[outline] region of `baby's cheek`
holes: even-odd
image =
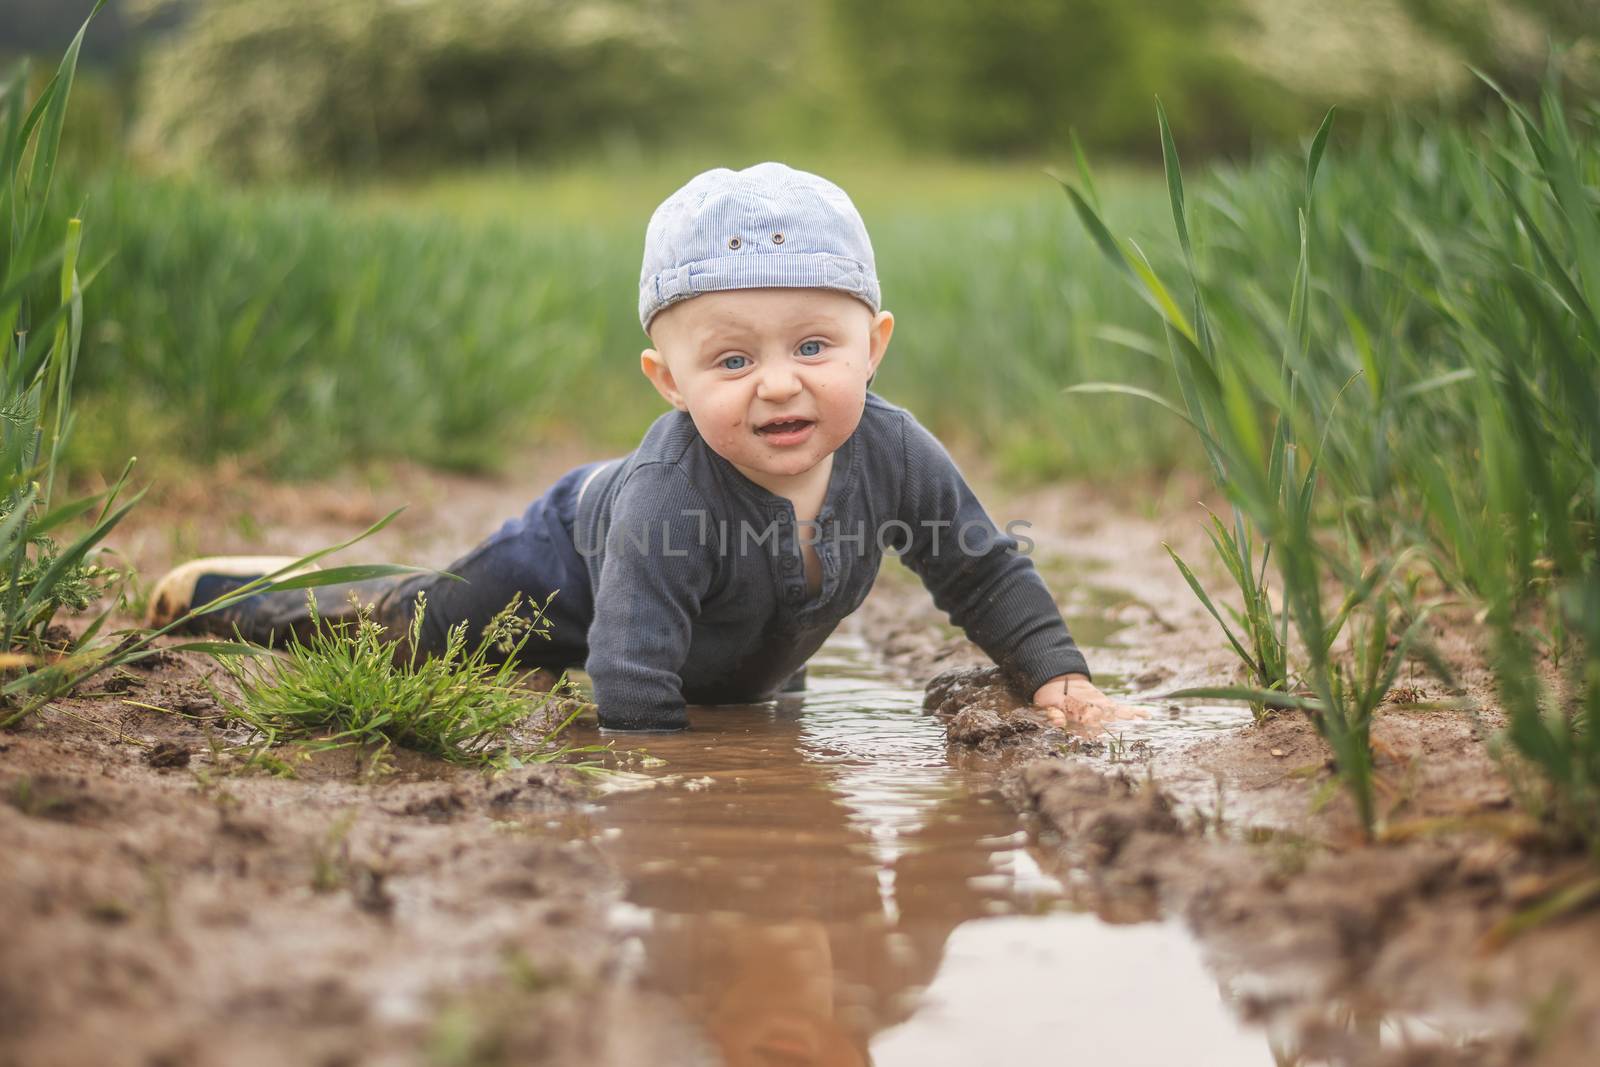
[[[743,423],[735,422],[724,425],[720,425],[710,442],[715,450],[722,454],[726,454],[740,439]]]

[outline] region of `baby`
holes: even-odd
[[[940,443],[907,412],[867,390],[891,340],[895,319],[882,306],[871,244],[859,214],[841,188],[815,175],[769,161],[738,172],[720,168],[700,174],[660,204],[647,227],[639,301],[640,322],[652,342],[641,354],[641,371],[673,409],[656,420],[633,453],[570,470],[518,517],[447,569],[463,581],[432,573],[318,589],[321,617],[340,620],[364,603],[394,633],[405,633],[418,592],[426,592],[421,652],[437,652],[449,627],[466,620],[474,634],[517,593],[548,606],[552,640],[523,646],[529,666],[586,667],[602,725],[616,730],[676,730],[687,726],[686,705],[752,702],[804,687],[804,663],[866,596],[885,554],[896,554],[922,579],[937,603],[1056,724],[1090,723],[1127,714],[1096,688],[1052,598],[1017,539],[995,526]],[[166,576],[154,591],[151,622],[159,624],[287,561],[253,558],[196,559]],[[201,618],[204,628],[264,642],[312,624],[304,592],[267,593]]]

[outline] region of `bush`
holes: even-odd
[[[842,46],[852,51],[871,100],[911,144],[970,153],[1020,153],[1064,146],[1071,128],[1096,145],[1141,151],[1147,149],[1146,117],[1151,93],[1162,92],[1192,140],[1214,147],[1242,147],[1246,138],[1279,135],[1297,127],[1306,110],[1223,55],[1215,29],[1233,14],[1233,4],[1200,6],[1175,0],[1077,0],[1027,0],[993,6],[956,0],[886,0],[868,5],[842,0],[833,4]]]
[[[233,175],[273,176],[323,169],[371,170],[422,163],[466,163],[491,157],[538,159],[604,129],[647,138],[679,105],[691,72],[672,33],[652,0],[605,0],[578,5],[549,0],[353,0],[201,0],[187,21],[147,57],[136,143],[151,157],[179,165],[204,165]]]

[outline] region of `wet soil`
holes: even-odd
[[[501,1045],[491,1007],[505,1002],[531,1061],[576,1062],[606,1048],[610,1038],[591,1009],[610,995],[618,962],[605,913],[620,891],[613,868],[583,845],[545,832],[547,821],[569,815],[582,792],[570,771],[536,765],[493,778],[399,753],[392,772],[375,778],[363,753],[282,753],[299,777],[287,780],[245,770],[232,748],[244,739],[202,717],[212,710],[193,663],[182,661],[136,679],[115,697],[66,700],[34,726],[0,736],[0,845],[6,858],[0,889],[0,1062],[11,1064],[195,1064],[413,1062],[419,1049]],[[168,708],[164,716],[120,700]]]
[[[1512,802],[1512,786],[1491,741],[1502,724],[1473,621],[1460,615],[1436,617],[1431,637],[1456,674],[1451,687],[1408,663],[1394,696],[1406,702],[1454,700],[1474,710],[1424,710],[1387,704],[1373,722],[1383,831],[1374,845],[1361,840],[1351,806],[1334,782],[1329,751],[1303,715],[1278,715],[1258,724],[1159,696],[1185,686],[1231,681],[1238,671],[1220,636],[1160,548],[1168,542],[1192,564],[1207,558],[1196,506],[1186,521],[1152,522],[1073,486],[1009,500],[1010,514],[1033,520],[1039,560],[1071,623],[1093,649],[1089,662],[1103,688],[1153,711],[1148,723],[1118,724],[1116,736],[1062,738],[1042,725],[959,635],[922,626],[925,595],[910,583],[890,579],[864,609],[888,663],[916,679],[944,670],[929,691],[929,711],[946,716],[952,741],[1013,759],[1005,793],[1018,808],[1037,813],[1065,860],[1080,872],[1083,901],[1096,910],[1122,916],[1143,901],[1150,912],[1181,916],[1205,945],[1216,975],[1236,991],[1241,1013],[1261,1021],[1289,1062],[1418,1063],[1588,1063],[1600,1043],[1600,915],[1592,908],[1505,939],[1506,921],[1593,874],[1583,857],[1553,846]],[[1193,723],[1191,732],[1167,729],[1172,721]]]
[[[1036,556],[1103,686],[1156,712],[1113,738],[1050,730],[979,677],[917,717],[922,686],[943,670],[985,663],[892,564],[847,633],[889,704],[918,730],[915,750],[848,747],[859,720],[827,734],[828,708],[820,692],[798,713],[768,706],[716,717],[716,726],[613,759],[640,789],[596,794],[592,776],[544,765],[493,777],[415,757],[378,776],[357,753],[294,756],[292,780],[244,767],[210,714],[206,660],[187,656],[93,683],[0,744],[0,1063],[712,1063],[747,1039],[752,1062],[958,1062],[963,1034],[1019,1063],[1073,1056],[1086,1062],[1585,1063],[1600,1040],[1600,916],[1584,913],[1492,945],[1495,926],[1583,873],[1579,860],[1538,848],[1485,741],[1499,724],[1468,619],[1444,619],[1435,635],[1458,671],[1460,692],[1447,694],[1418,667],[1402,679],[1429,695],[1476,699],[1483,712],[1383,710],[1377,720],[1387,841],[1361,845],[1344,798],[1328,790],[1327,752],[1303,718],[1283,716],[1254,727],[1238,709],[1170,705],[1158,693],[1235,677],[1229,654],[1160,548],[1165,539],[1195,564],[1206,556],[1190,487],[1179,485],[1150,505],[1070,486],[986,499],[996,517],[1032,521]],[[173,486],[135,511],[112,542],[146,575],[200,552],[301,552],[346,538],[405,502],[400,519],[345,557],[446,565],[584,455],[543,457],[497,478],[462,478],[398,466],[317,485],[280,485],[225,471]],[[1198,1038],[1176,1054],[1084,1035],[1138,1034],[1160,1022]],[[925,843],[888,851],[872,827],[892,826],[911,795]],[[921,899],[909,887],[976,880],[959,904]],[[661,809],[702,812],[697,831],[674,837]],[[969,868],[981,854],[1006,856],[1008,882]],[[1177,991],[1198,981],[1213,991],[1192,1017]],[[1261,1058],[1221,1056],[1244,1026]],[[885,784],[859,768],[921,768]],[[926,877],[914,869],[929,854],[947,860]]]
[[[623,890],[615,868],[585,838],[551,829],[580,810],[588,794],[586,776],[569,768],[535,765],[495,776],[398,751],[380,774],[367,753],[278,750],[294,778],[276,777],[248,764],[241,734],[220,724],[207,682],[224,684],[205,657],[176,654],[93,681],[28,724],[0,737],[0,1065],[640,1062],[631,1031],[615,1026],[631,983],[609,912]],[[111,542],[147,578],[191,554],[252,550],[295,554],[351,537],[400,504],[412,505],[396,522],[344,559],[394,559],[441,565],[513,512],[522,481],[450,478],[409,467],[327,484],[284,486],[225,471],[166,488],[136,512]],[[556,473],[550,463],[525,477]]]

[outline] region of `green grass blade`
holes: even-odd
[[[1305,173],[1304,202],[1308,205],[1312,198],[1316,178],[1333,125],[1336,108],[1330,107],[1314,136],[1308,154]]]
[[[43,117],[39,124],[28,190],[29,195],[42,211],[52,183],[67,106],[81,48],[89,23],[105,4],[106,0],[98,0],[68,47],[52,82],[55,87]]]
[[[1254,666],[1255,661],[1235,635],[1191,570],[1169,545],[1163,544],[1163,546],[1196,596],[1222,629],[1228,641],[1241,661],[1248,666]]]
[[[138,502],[143,495],[143,490],[135,498],[124,505],[79,538],[57,557],[55,561],[36,581],[30,593],[19,610],[19,614],[25,616],[38,609],[49,599],[56,583],[68,569],[76,566],[91,549],[99,544],[105,537]]]
[[[1162,694],[1156,699],[1215,699],[1243,701],[1262,704],[1273,708],[1321,712],[1324,706],[1318,700],[1280,691],[1241,686],[1215,686],[1211,687],[1192,687]]]
[[[267,587],[266,591],[277,591],[307,589],[383,577],[422,573],[433,573],[460,580],[457,576],[427,568],[392,564],[365,564],[335,567],[311,572],[291,578],[273,581]]]
[[[1069,394],[1106,394],[1136,397],[1156,404],[1188,423],[1201,437],[1209,439],[1209,433],[1191,418],[1189,414],[1170,400],[1150,390],[1135,386],[1104,382],[1088,382],[1065,387],[1061,392]]]
[[[1069,133],[1077,171],[1087,196],[1088,203],[1092,205],[1097,215],[1103,213],[1098,194],[1086,156],[1075,127]]]
[[[92,510],[102,500],[103,493],[91,497],[87,497],[56,508],[28,525],[28,536],[33,537],[40,536],[76,519]],[[4,541],[4,537],[0,537],[0,544]]]
[[[1126,264],[1142,283],[1149,300],[1171,327],[1175,329],[1191,344],[1198,348],[1200,344],[1195,328],[1190,322],[1158,275],[1145,254],[1134,242],[1129,241],[1135,255],[1123,257]]]
[[[1444,389],[1461,382],[1469,381],[1476,377],[1477,371],[1473,368],[1467,367],[1447,372],[1412,383],[1396,391],[1397,399],[1411,399],[1438,390]]]
[[[0,522],[0,552],[8,556],[19,547],[14,545],[22,531],[31,513],[36,496],[35,487],[29,486],[24,492],[10,511]]]
[[[1097,211],[1075,188],[1063,182],[1062,186],[1081,222],[1108,262],[1125,274],[1132,274],[1131,268],[1126,256],[1102,221]]]
[[[1194,272],[1193,255],[1186,216],[1181,164],[1164,107],[1158,96],[1156,105],[1162,148],[1164,169],[1171,209],[1183,253],[1192,277]]]

